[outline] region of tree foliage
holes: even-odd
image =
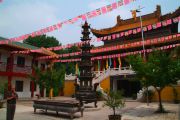
[[[45,35],[40,35],[42,36],[30,37],[23,41],[23,43],[24,43],[38,47],[42,47],[46,48],[50,47],[57,46],[61,45],[58,40],[54,37],[47,36]]]
[[[36,76],[30,76],[32,80],[36,81],[37,83],[38,84],[39,84],[41,90],[44,87],[42,86],[46,86],[47,90],[47,92],[49,92],[49,88],[52,86],[54,89],[55,94],[57,94],[58,88],[59,88],[63,87],[64,81],[64,76],[66,72],[66,74],[75,73],[75,64],[73,63],[55,63],[52,71],[42,72],[40,69],[36,68],[35,70]],[[28,44],[38,47],[42,47],[46,48],[50,47],[61,46],[61,44],[56,38],[47,36],[45,35],[40,35],[42,36],[30,37],[22,42]],[[55,52],[57,54],[70,53],[79,51],[79,50],[76,46],[72,46],[71,48],[59,50],[57,51],[52,51]],[[72,57],[67,57],[69,58],[60,58],[63,59],[68,59]]]
[[[174,58],[172,58],[172,54],[170,54],[166,52],[157,52],[157,51],[147,55],[148,58],[145,62],[141,56],[130,56],[128,59],[129,63],[131,64],[133,69],[136,73],[137,74],[137,78],[141,80],[142,84],[145,86],[154,86],[159,96],[159,112],[163,112],[163,107],[161,101],[161,92],[163,88],[167,86],[172,84],[176,84],[177,81],[180,77],[180,60],[178,57]]]

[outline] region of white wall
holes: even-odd
[[[31,66],[32,64],[32,58],[34,57],[27,55],[19,54],[15,54],[14,57],[14,64],[17,64],[17,60],[18,56],[26,58],[25,59],[25,66]]]
[[[1,61],[0,59],[1,62],[5,62],[6,63],[7,62],[7,58],[10,56],[10,52],[5,50],[0,49],[1,57]]]
[[[16,86],[15,85],[16,81],[23,81],[23,91],[21,92],[17,92],[17,93],[20,99],[21,98],[31,98],[30,83],[31,80],[28,78],[17,77],[13,77],[12,80],[12,85]],[[39,94],[39,86],[37,85],[36,91],[34,93],[34,98],[36,94]]]

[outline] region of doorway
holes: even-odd
[[[137,81],[125,79],[120,79],[122,80],[117,80],[117,90],[122,90],[123,92],[123,96],[126,97],[131,97],[134,95],[132,94],[137,94],[141,88],[141,86],[140,81]]]

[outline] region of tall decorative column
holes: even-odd
[[[91,40],[90,36],[89,38],[90,30],[89,32],[90,27],[86,21],[85,23],[82,27],[83,31],[82,32],[83,37],[81,37],[81,41],[85,43],[86,44],[83,44],[81,48],[82,52],[81,57],[81,61],[79,65],[80,75],[78,77],[80,81],[79,82],[80,84],[78,90],[76,92],[76,97],[79,101],[80,99],[81,104],[86,103],[95,102],[95,107],[97,107],[96,102],[97,104],[96,87],[98,86],[93,87],[93,82],[92,84],[93,76],[92,69],[93,65],[91,59],[92,55],[90,51],[91,51],[92,47],[90,44],[89,40]]]

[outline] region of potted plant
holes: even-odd
[[[105,100],[104,106],[108,106],[109,108],[113,110],[113,115],[109,115],[109,120],[121,120],[121,115],[120,114],[116,114],[116,110],[117,108],[121,108],[124,107],[125,103],[122,96],[122,91],[111,91],[107,94],[107,98]]]

